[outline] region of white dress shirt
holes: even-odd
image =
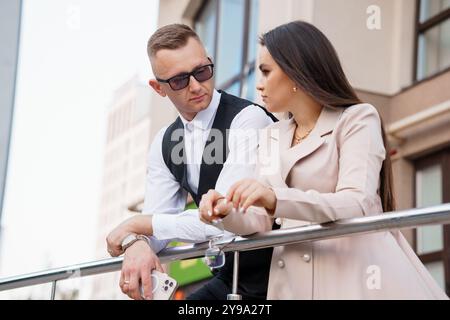
[[[153,229],[152,246],[157,252],[164,248],[171,240],[187,242],[200,242],[207,241],[209,237],[223,232],[217,228],[199,221],[198,209],[184,211],[187,199],[187,193],[181,186],[167,167],[162,156],[162,142],[167,126],[158,132],[150,148],[148,159],[145,200],[142,214],[153,214],[152,225]],[[229,153],[216,184],[215,189],[224,196],[233,184],[242,179],[252,177],[255,170],[259,131],[273,122],[260,107],[251,104],[236,115],[230,126],[228,145]],[[197,193],[204,147],[210,132],[220,101],[221,94],[215,90],[210,105],[206,109],[198,113],[192,121],[187,121],[180,115],[184,128],[184,137],[187,166],[187,181],[193,191]],[[231,236],[229,232],[225,231],[225,236]]]

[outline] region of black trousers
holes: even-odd
[[[186,299],[187,300],[227,300],[227,294],[231,293],[231,288],[221,279],[216,276],[209,280],[206,284],[196,291],[190,294]]]
[[[202,287],[188,296],[185,300],[226,300],[228,294],[232,293],[231,284],[217,276],[215,276],[210,280]],[[238,293],[242,296],[242,300],[266,300],[265,293],[263,297],[263,295],[254,295],[246,293],[241,290],[238,290]]]

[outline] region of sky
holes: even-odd
[[[0,255],[0,278],[94,260],[96,245],[96,233],[100,202],[106,132],[106,112],[115,90],[136,74],[143,81],[152,76],[146,52],[146,44],[149,37],[156,28],[158,8],[158,0],[24,0],[22,18],[19,60],[13,128],[2,223],[3,232]]]

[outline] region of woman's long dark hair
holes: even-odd
[[[301,21],[295,21],[280,26],[262,35],[260,39],[260,44],[266,47],[273,58],[280,67],[301,89],[318,103],[323,106],[342,107],[346,108],[361,102],[345,76],[337,54],[333,46],[323,33],[311,24]],[[380,195],[384,212],[395,210],[395,203],[393,195],[393,189],[392,172],[389,147],[382,121],[381,128],[386,154],[380,173]]]

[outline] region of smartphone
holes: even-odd
[[[156,270],[153,270],[151,276],[152,283],[153,287],[152,294],[153,292],[153,300],[170,300],[172,297],[178,286],[177,281],[165,273],[160,272]],[[140,290],[141,292],[141,296],[144,296],[143,286],[141,285]]]

